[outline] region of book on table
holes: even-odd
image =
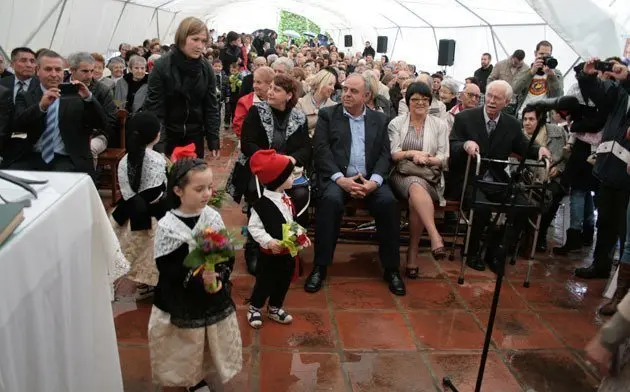
[[[0,245],[2,245],[6,240],[15,230],[24,219],[24,205],[21,203],[9,203],[7,204],[0,204]]]

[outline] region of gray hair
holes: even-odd
[[[272,63],[272,67],[275,71],[277,66],[279,65],[283,65],[285,66],[285,70],[288,72],[292,71],[294,65],[293,61],[286,57],[280,57]]]
[[[278,56],[279,55],[273,54],[272,54],[268,56],[267,59],[268,64],[272,64],[275,63],[276,60],[277,62]]]
[[[444,87],[451,91],[452,94],[456,95],[459,91],[459,86],[457,82],[451,78],[445,78],[441,83],[441,87]]]
[[[70,69],[78,69],[81,63],[85,62],[89,64],[94,64],[95,60],[90,53],[86,52],[76,52],[68,56],[68,63]]]
[[[375,99],[378,94],[378,82],[371,70],[366,70],[368,71],[364,71],[362,74],[358,74],[363,78],[365,84],[366,92],[368,92],[372,95],[372,99]]]
[[[110,59],[107,65],[107,68],[111,71],[113,67],[113,65],[118,64],[124,65],[122,66],[125,67],[125,61],[120,57],[114,57]]]
[[[495,80],[488,84],[486,88],[486,94],[492,89],[497,87],[501,87],[504,89],[506,98],[507,102],[511,101],[513,94],[513,90],[511,86],[507,81],[501,80]]]
[[[141,56],[137,55],[133,55],[129,60],[129,65],[128,63],[129,68],[133,68],[136,65],[141,65],[145,67],[146,69],[147,63],[147,62],[145,58]]]

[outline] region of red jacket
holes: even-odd
[[[248,56],[247,49],[244,44],[243,46],[242,44],[241,49],[243,61],[243,62],[241,66],[242,68],[240,69],[244,70],[248,70]]]
[[[239,138],[241,135],[241,131],[242,125],[247,114],[249,110],[253,104],[254,96],[254,92],[252,92],[246,95],[245,95],[238,100],[236,107],[232,126],[235,133]]]

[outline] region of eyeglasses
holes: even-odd
[[[470,98],[472,99],[473,98],[478,99],[480,98],[480,94],[472,93],[468,92],[464,93]]]
[[[420,104],[420,103],[424,104],[428,104],[430,100],[430,99],[426,97],[421,97],[423,98],[412,98],[410,99],[410,103],[416,104]]]

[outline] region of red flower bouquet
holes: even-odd
[[[209,227],[206,227],[195,235],[196,248],[192,249],[184,261],[184,266],[195,269],[192,276],[196,276],[205,270],[214,272],[217,264],[229,261],[234,255],[237,242],[232,234],[225,229],[216,231]],[[216,290],[216,283],[206,286],[207,291],[212,292]]]
[[[307,230],[294,221],[290,223],[286,223],[282,225],[282,229],[283,237],[279,244],[288,249],[291,256],[293,257],[297,256],[298,252],[303,249],[307,247],[311,244],[310,240],[307,235]]]

